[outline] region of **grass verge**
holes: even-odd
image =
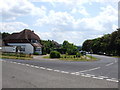
[[[59,59],[59,60],[66,60],[66,61],[95,61],[100,59],[94,57],[93,56],[92,57],[88,55],[85,56],[81,56],[81,57],[75,57],[75,55],[61,55],[61,57],[60,58],[55,58],[55,59]],[[51,59],[49,56],[44,56],[43,58],[46,58],[46,59]],[[52,59],[53,59],[53,58]]]
[[[2,55],[0,55],[0,58],[5,59],[18,59],[27,60],[31,60],[32,58],[33,57],[25,54],[21,54],[9,53],[2,53]]]

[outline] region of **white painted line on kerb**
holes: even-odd
[[[106,66],[109,66],[115,63],[109,63],[111,64],[107,64]]]
[[[96,70],[101,68],[102,67],[97,67],[95,68],[82,71],[79,72],[84,72]]]
[[[49,70],[50,71],[54,69],[46,68],[46,70]]]
[[[60,72],[60,70],[53,70],[56,72]]]

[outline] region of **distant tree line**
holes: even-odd
[[[43,54],[50,54],[51,51],[57,51],[61,53],[62,54],[75,55],[76,55],[77,51],[78,53],[80,49],[81,51],[81,49],[80,45],[79,47],[73,44],[68,42],[69,41],[65,41],[61,44],[57,43],[58,42],[51,40],[53,41],[49,40],[41,40],[40,43],[42,44],[43,48],[42,47]]]
[[[113,55],[119,55],[120,57],[120,28],[110,34],[103,35],[102,37],[89,40],[87,40],[83,43],[82,50],[84,50],[88,52],[92,52],[96,54],[100,54]]]

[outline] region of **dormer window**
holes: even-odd
[[[37,43],[37,40],[33,39],[32,38],[31,43]]]

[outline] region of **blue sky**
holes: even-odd
[[[61,43],[65,40],[69,40],[68,41],[77,45],[82,45],[83,42],[87,39],[91,39],[96,38],[108,33],[115,31],[118,26],[117,21],[118,23],[118,0],[1,0],[0,3],[0,14],[2,15],[1,19],[0,26],[2,29],[1,33],[2,32],[7,32],[11,33],[15,32],[19,32],[26,28],[29,29],[34,30],[35,33],[39,35],[41,39],[46,40],[54,40],[60,43]]]

